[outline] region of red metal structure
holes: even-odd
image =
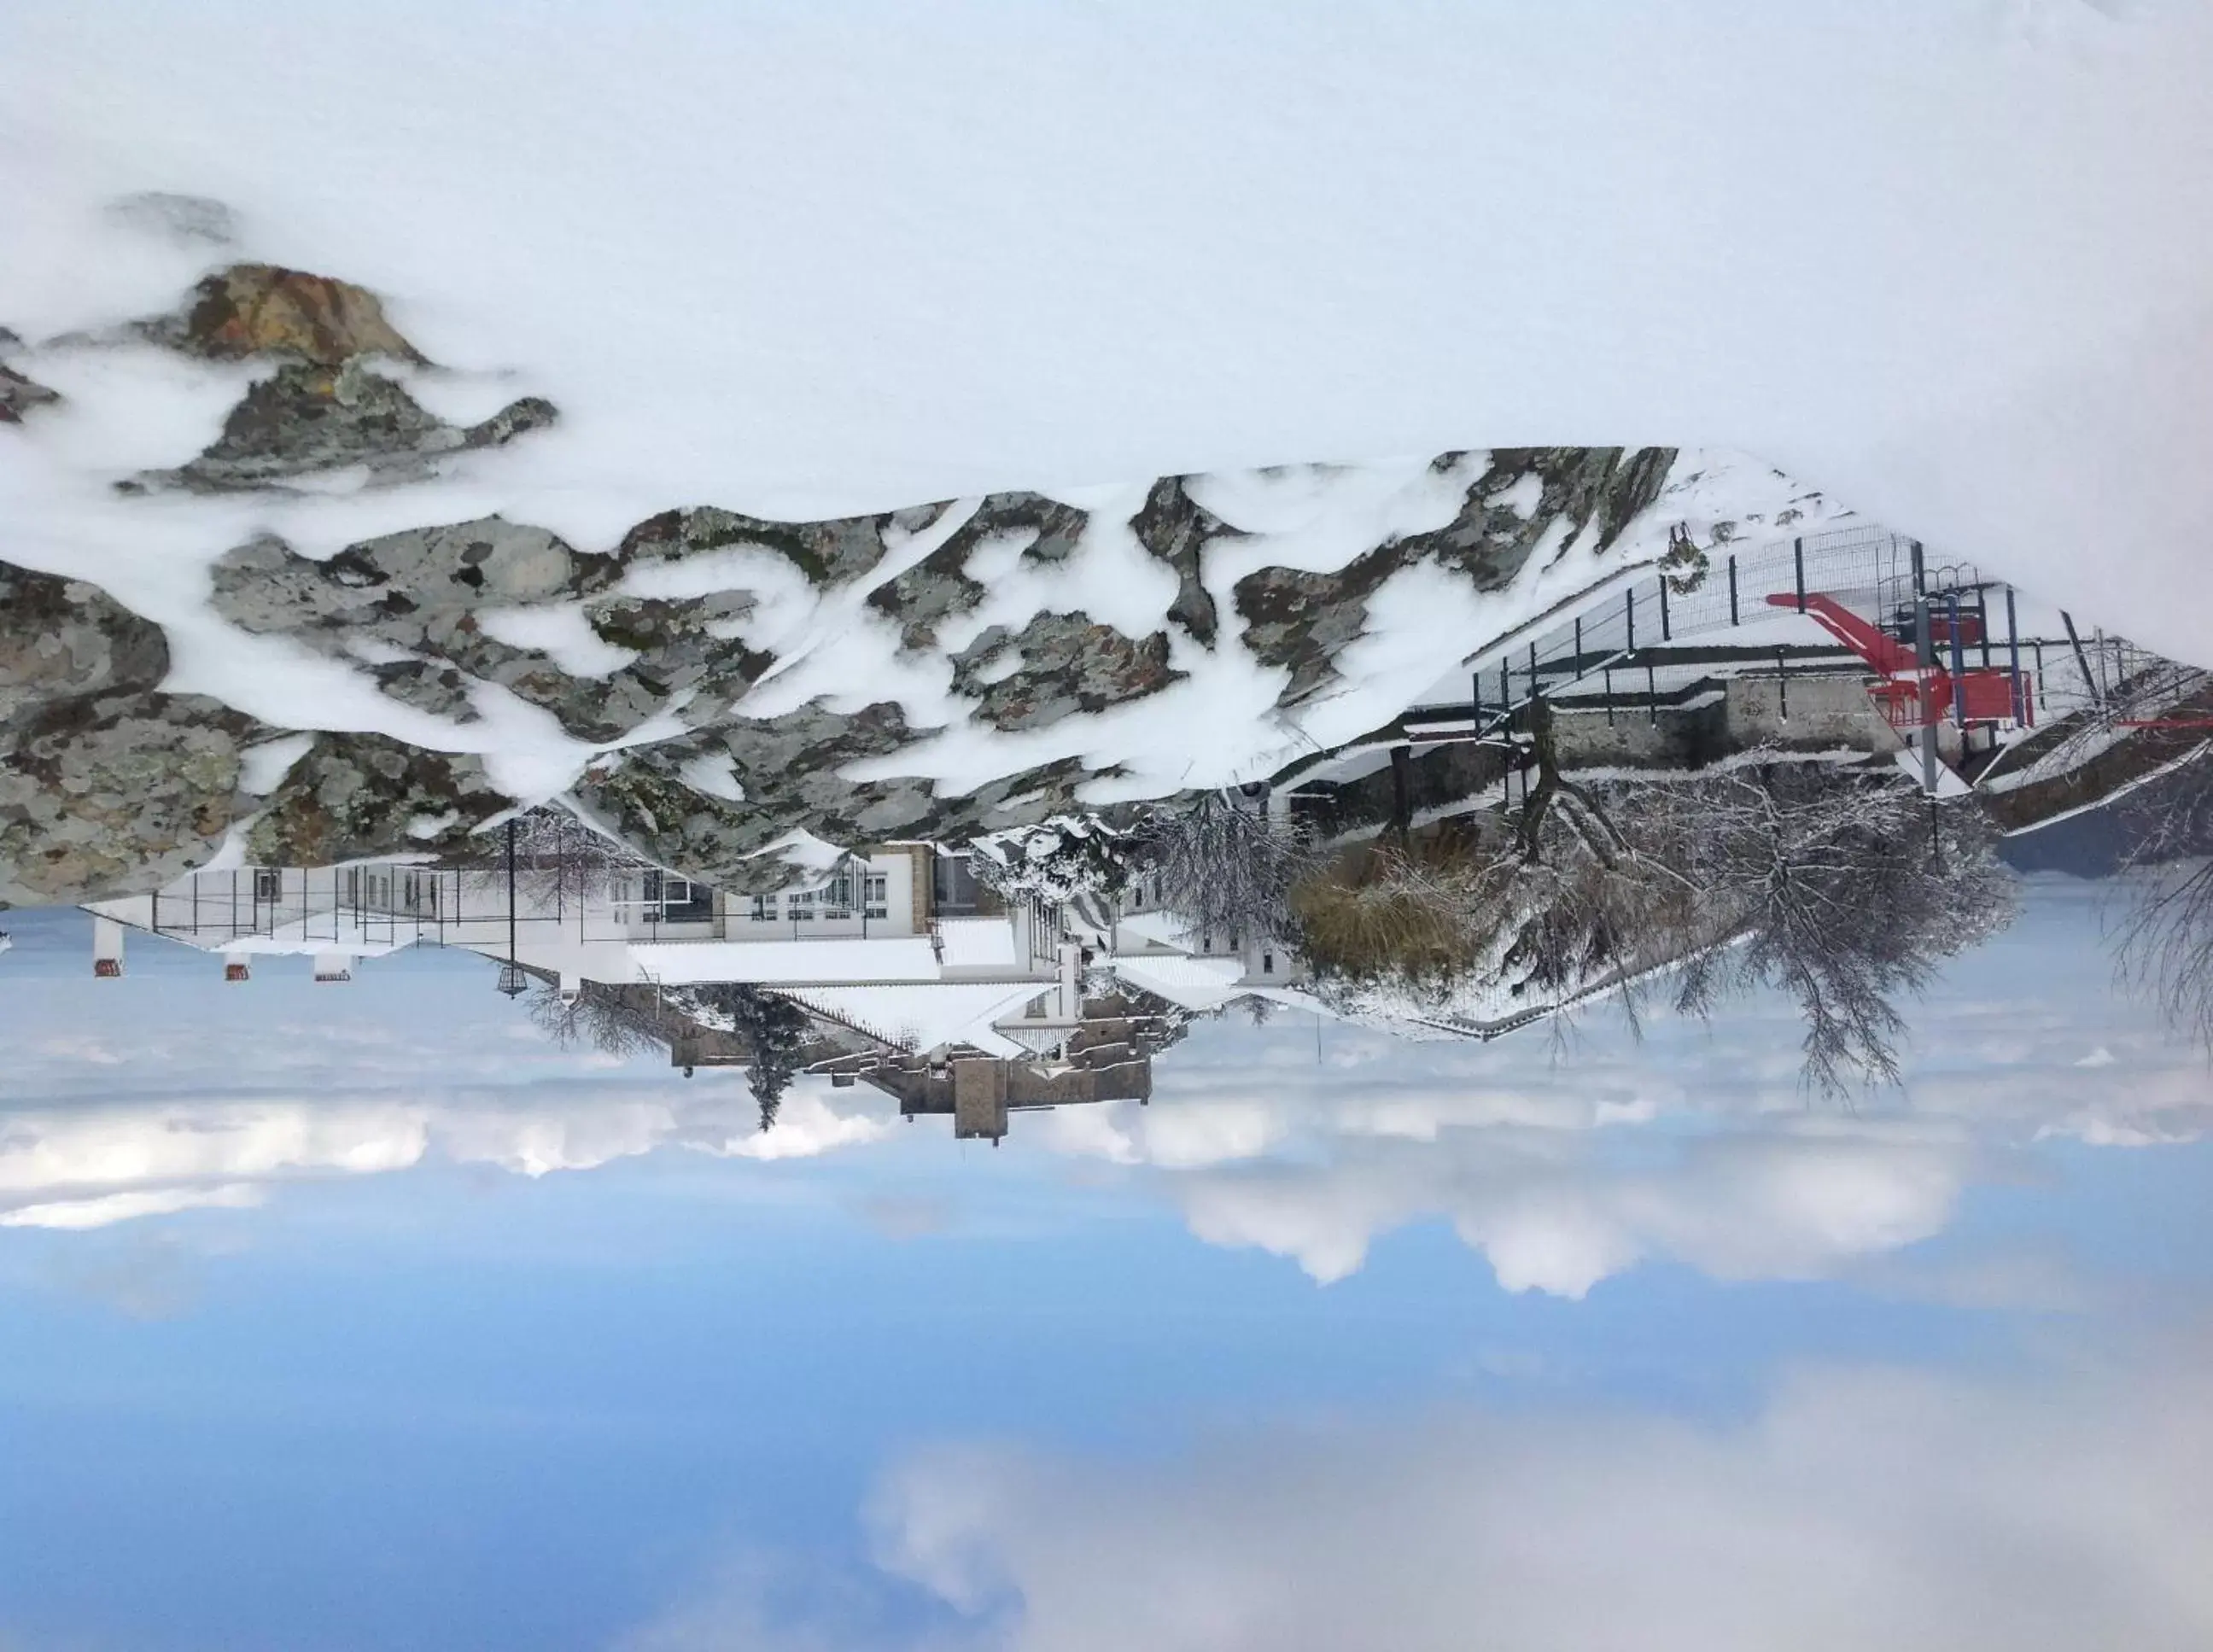
[[[1941,665],[1923,666],[1916,650],[1827,594],[1783,593],[1767,596],[1770,605],[1801,611],[1859,655],[1883,679],[1869,690],[1893,727],[1914,729],[1934,725],[1951,715],[1962,715],[1966,722],[2033,722],[2033,698],[2028,675],[1996,668],[1949,671]],[[1966,625],[1955,640],[1948,623],[1942,632],[1931,623],[1932,640],[1965,643]]]

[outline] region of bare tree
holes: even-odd
[[[633,991],[588,981],[573,997],[565,997],[552,983],[538,983],[528,996],[527,1008],[532,1021],[562,1049],[588,1047],[606,1053],[625,1057],[646,1054],[668,1048],[669,1022],[662,1014]]]
[[[1659,790],[1651,801],[1681,854],[1711,930],[1708,943],[1686,953],[1675,980],[1678,1008],[1704,1014],[1723,997],[1765,984],[1789,993],[1807,1023],[1803,1057],[1808,1082],[1827,1092],[1842,1091],[1854,1077],[1893,1083],[1899,1076],[1898,1045],[1907,1029],[1897,1000],[1926,988],[1940,962],[1981,942],[2009,922],[2016,905],[2012,878],[1994,856],[1994,834],[1972,799],[1944,806],[1930,830],[1930,802],[1901,777],[1869,774],[1801,761],[1737,770]]]
[[[1708,1015],[1722,999],[1765,984],[1789,993],[1806,1021],[1805,1070],[1809,1084],[1833,1093],[1856,1079],[1894,1081],[1905,1025],[1898,999],[1928,984],[1938,963],[2002,927],[2015,909],[2011,878],[1996,860],[1991,833],[1973,802],[1946,805],[1931,835],[1928,802],[1901,777],[1804,761],[1777,761],[1673,779],[1582,784],[1559,771],[1548,709],[1538,704],[1527,721],[1536,778],[1521,805],[1500,811],[1494,829],[1465,831],[1449,854],[1415,846],[1380,854],[1366,887],[1350,894],[1300,892],[1310,959],[1323,970],[1353,960],[1412,978],[1487,984],[1500,998],[1561,1006],[1600,989],[1616,992],[1633,1019],[1642,996],[1667,985],[1679,1011]]]
[[[595,829],[557,803],[522,810],[515,818],[516,883],[521,893],[545,905],[574,905],[607,897],[621,881],[655,869],[653,863],[616,839]],[[509,842],[503,826],[476,835],[468,851],[449,863],[470,870],[505,872]]]
[[[1008,899],[1027,897],[1054,903],[1113,898],[1122,891],[1129,878],[1129,841],[1126,835],[1097,815],[1058,818],[992,834],[972,844],[971,866],[977,881]]]
[[[1312,850],[1289,821],[1271,816],[1263,802],[1228,791],[1216,791],[1148,811],[1130,833],[1127,859],[1131,875],[1156,886],[1159,904],[1187,917],[1200,931],[1235,937],[1281,939],[1294,932],[1291,888],[1316,863]]]
[[[2132,796],[2121,818],[2130,842],[2123,866],[2131,896],[2115,933],[2119,966],[2123,980],[2151,998],[2168,1023],[2213,1053],[2213,741],[2196,747]]]

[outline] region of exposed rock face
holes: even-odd
[[[1088,519],[1082,510],[1035,494],[1019,492],[991,497],[929,558],[869,594],[869,606],[901,625],[903,647],[923,651],[936,645],[939,627],[948,617],[970,612],[982,600],[984,588],[963,571],[970,559],[985,543],[1015,536],[1026,540],[1023,559],[1051,564],[1064,561],[1076,550]]]
[[[227,419],[220,438],[195,459],[174,470],[146,473],[123,485],[131,491],[176,487],[206,492],[243,491],[280,485],[290,479],[358,466],[377,480],[394,481],[426,474],[442,455],[500,445],[556,421],[557,409],[540,397],[521,399],[474,427],[455,427],[425,410],[399,381],[369,366],[379,357],[419,367],[426,360],[389,322],[376,296],[349,283],[267,265],[241,265],[205,277],[178,313],[137,324],[137,334],[181,353],[210,360],[270,359],[281,363],[273,376],[253,386]]]
[[[797,523],[777,522],[713,508],[665,512],[638,525],[625,539],[616,555],[625,564],[678,559],[718,551],[751,548],[786,558],[817,588],[853,581],[875,569],[886,556],[887,532],[915,533],[927,527],[947,507],[930,505],[886,515]]]
[[[852,780],[839,772],[846,765],[898,750],[914,737],[896,706],[879,704],[850,716],[813,706],[779,718],[744,720],[631,753],[611,771],[587,777],[574,794],[603,823],[650,857],[738,893],[765,893],[786,886],[796,875],[763,850],[798,826],[832,842],[858,844],[902,838],[963,838],[982,831],[1034,820],[1075,807],[1076,788],[1094,775],[1074,760],[1052,764],[959,795],[941,795],[924,779]],[[680,771],[700,757],[728,760],[746,798],[741,804],[707,796],[683,782]]]
[[[474,427],[454,427],[426,411],[396,381],[351,363],[337,369],[290,364],[253,387],[227,418],[221,436],[196,459],[173,471],[144,473],[125,486],[146,489],[175,486],[202,492],[235,492],[272,486],[297,477],[360,465],[377,481],[396,481],[428,473],[435,459],[460,451],[501,445],[515,436],[553,424],[558,415],[551,404],[535,397],[521,399]]]
[[[90,899],[158,887],[210,857],[236,817],[243,747],[260,729],[251,719],[203,696],[164,694],[156,687],[168,668],[168,649],[158,629],[130,613],[94,587],[0,564],[0,905]]]
[[[298,556],[276,539],[262,537],[225,554],[212,571],[216,611],[245,631],[291,637],[336,658],[356,658],[358,644],[372,639],[413,656],[369,666],[385,692],[417,708],[471,720],[466,678],[499,685],[553,713],[571,734],[596,742],[619,739],[682,696],[702,720],[722,714],[771,661],[725,633],[754,606],[748,593],[721,593],[683,603],[607,594],[623,572],[620,558],[582,552],[544,529],[491,519],[409,531],[358,544],[320,564]],[[582,607],[582,619],[605,643],[635,652],[636,659],[602,676],[571,676],[544,652],[502,642],[485,630],[478,616],[485,611],[533,608],[594,598]]]
[[[1333,679],[1333,659],[1365,630],[1367,602],[1391,576],[1423,562],[1433,563],[1464,576],[1478,591],[1499,590],[1514,580],[1548,533],[1555,536],[1562,550],[1577,535],[1594,531],[1597,549],[1609,548],[1629,521],[1656,498],[1676,455],[1674,449],[1552,448],[1492,451],[1486,469],[1469,485],[1462,508],[1453,521],[1435,532],[1385,542],[1335,573],[1321,574],[1278,568],[1265,569],[1238,582],[1235,596],[1248,644],[1264,662],[1291,670],[1283,703],[1301,702]],[[1542,483],[1539,503],[1526,512],[1508,503],[1506,496],[1532,474]],[[1448,454],[1435,461],[1441,472],[1463,460],[1463,455]]]
[[[0,724],[57,701],[152,690],[168,669],[168,649],[160,628],[125,609],[95,586],[0,564],[0,612],[7,615],[6,627],[0,630]]]
[[[7,329],[0,327],[0,424],[20,424],[26,411],[59,400],[58,393],[7,366],[4,357],[21,343],[16,335]]]
[[[143,335],[165,346],[207,359],[229,360],[271,356],[333,369],[359,356],[381,355],[419,366],[425,359],[386,319],[381,300],[363,288],[326,277],[267,265],[246,263],[204,277],[179,312],[140,324]]]
[[[227,246],[236,239],[237,225],[230,208],[211,198],[162,192],[143,192],[125,196],[108,204],[107,215],[116,222],[181,245],[204,247]]]
[[[603,749],[576,796],[652,858],[738,890],[777,888],[795,875],[766,848],[799,827],[849,845],[911,836],[965,837],[1071,809],[1093,772],[1069,756],[957,796],[897,767],[942,732],[910,716],[1026,737],[1160,694],[1240,646],[1289,677],[1277,709],[1290,710],[1328,686],[1392,576],[1428,564],[1484,591],[1505,587],[1536,557],[1608,547],[1661,492],[1673,452],[1546,448],[1443,456],[1418,508],[1460,503],[1442,527],[1376,543],[1332,572],[1261,565],[1229,586],[1225,552],[1249,570],[1259,539],[1206,509],[1191,478],[1163,478],[1123,521],[1030,491],[823,521],[778,522],[709,506],[660,512],[602,551],[498,516],[384,534],[316,562],[266,535],[233,548],[211,568],[212,607],[230,625],[346,661],[393,701],[460,728],[501,689],[550,714],[576,741]],[[245,750],[277,733],[203,698],[162,694],[163,638],[93,587],[0,569],[0,899],[81,899],[155,886],[206,857],[252,806],[251,853],[265,861],[310,865],[404,851],[461,852],[470,832],[508,808],[478,758],[417,749],[378,735],[322,734],[265,802],[240,796]],[[205,277],[174,314],[135,324],[131,333],[196,360],[268,363],[204,454],[125,490],[270,491],[339,469],[403,481],[551,424],[552,405],[525,398],[472,428],[449,424],[416,400],[405,373],[430,366],[365,288],[298,270],[242,263]],[[857,601],[897,629],[897,656],[869,622],[813,657],[836,665],[814,703],[769,716],[747,713],[748,697],[787,647],[817,648]],[[234,234],[227,212],[187,197],[140,197],[113,209],[124,220],[180,241],[220,245]],[[53,393],[0,366],[0,420],[54,400]],[[989,582],[1012,565],[1021,598],[985,621]],[[1131,580],[1132,545],[1174,577],[1164,613],[1149,569]],[[1041,753],[1117,753],[1085,738],[1039,743]],[[812,613],[791,600],[794,577],[825,599]],[[1082,559],[1062,582],[1027,578]]]
[[[1201,554],[1205,546],[1219,539],[1244,537],[1191,499],[1182,478],[1165,478],[1155,484],[1132,523],[1133,531],[1148,552],[1175,571],[1180,582],[1179,594],[1168,611],[1168,618],[1184,627],[1196,640],[1210,646],[1216,640],[1218,621],[1215,603],[1200,580]]]
[[[1094,712],[1154,693],[1184,674],[1168,668],[1168,637],[1163,631],[1137,640],[1112,627],[1093,623],[1081,614],[1037,615],[1017,634],[995,625],[954,660],[955,688],[978,699],[978,714],[993,727],[1008,731],[1049,726],[1075,714]],[[1010,652],[1021,661],[1017,670],[991,681],[990,668]]]
[[[421,751],[377,735],[324,735],[290,769],[247,833],[248,854],[263,864],[314,867],[377,856],[459,850],[472,830],[508,807],[508,800],[490,786],[480,758]]]
[[[213,569],[214,601],[224,618],[248,631],[342,640],[350,636],[375,636],[402,646],[417,646],[472,611],[558,601],[604,592],[620,572],[613,560],[576,550],[546,530],[493,518],[414,529],[355,544],[324,562],[301,558],[275,537],[260,537],[227,553]]]

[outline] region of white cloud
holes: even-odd
[[[0,1226],[84,1231],[142,1216],[171,1214],[187,1210],[249,1208],[261,1202],[259,1190],[248,1185],[231,1184],[204,1187],[139,1191],[30,1204],[0,1213]]]
[[[968,1613],[1012,1612],[991,1643],[1008,1652],[1340,1652],[1347,1647],[1533,1652],[1577,1647],[1648,1652],[2075,1652],[2093,1645],[2188,1652],[2213,1643],[2213,1348],[2200,1340],[2146,1361],[1998,1382],[1849,1369],[1795,1374],[1752,1420],[1728,1426],[1602,1411],[1450,1411],[1383,1426],[1246,1434],[1182,1460],[1141,1465],[965,1446],[924,1453],[887,1476],[872,1507],[881,1564]]]
[[[1538,1037],[1477,1047],[1332,1027],[1320,1059],[1307,1029],[1204,1026],[1161,1064],[1152,1107],[1122,1106],[1040,1136],[1047,1148],[1130,1164],[1209,1243],[1254,1247],[1290,1259],[1323,1283],[1356,1271],[1379,1235],[1420,1222],[1443,1221],[1491,1263],[1503,1287],[1577,1296],[1646,1259],[1670,1259],[1725,1279],[1797,1279],[1844,1273],[1944,1231],[1966,1192],[2050,1139],[2120,1147],[2195,1141],[2213,1129],[2213,1100],[2200,1055],[2166,1038],[2145,1009],[2116,997],[2099,936],[2099,891],[2060,881],[2039,881],[2017,928],[1954,966],[1912,1012],[1905,1088],[1836,1102],[1808,1096],[1797,1081],[1798,1021],[1773,995],[1734,1005],[1710,1027],[1649,1015],[1640,1039],[1601,1012],[1576,1030],[1563,1050]]]

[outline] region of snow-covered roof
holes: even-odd
[[[1119,919],[1116,927],[1119,932],[1147,942],[1181,950],[1192,944],[1192,925],[1190,920],[1180,913],[1164,909],[1127,915]]]
[[[967,1044],[994,1056],[1015,1057],[1024,1053],[1022,1045],[994,1032],[992,1024],[1045,990],[1040,984],[932,982],[915,984],[803,987],[783,990],[784,997],[887,1043],[923,1050],[953,1043]]]
[[[630,948],[631,955],[643,978],[673,985],[718,982],[742,982],[765,984],[844,984],[881,982],[938,982],[942,972],[927,936],[787,941],[637,942]]]
[[[1136,987],[1195,1011],[1207,1011],[1247,992],[1238,984],[1244,972],[1241,960],[1233,958],[1149,954],[1114,959],[1113,967],[1117,975]]]
[[[937,925],[943,948],[942,963],[947,969],[1010,969],[1019,966],[1013,927],[1003,917],[944,919]]]

